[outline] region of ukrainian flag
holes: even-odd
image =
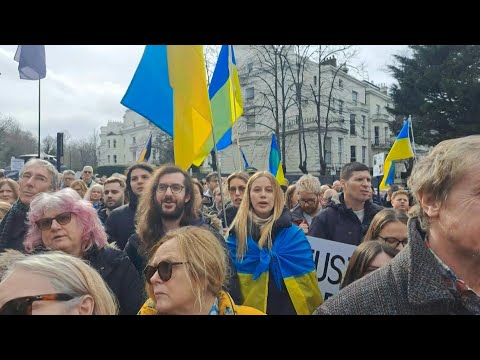
[[[309,315],[324,302],[318,284],[315,265],[313,261],[311,247],[302,230],[294,225],[282,230],[277,234],[271,250],[264,248],[259,248],[258,244],[249,236],[247,240],[247,250],[245,256],[240,260],[236,258],[237,242],[235,235],[230,235],[227,241],[228,248],[230,256],[236,268],[240,284],[240,290],[244,301],[242,305],[253,307],[263,312],[267,313],[268,281],[274,281],[279,289],[286,288],[297,314]],[[271,274],[274,279],[269,279]]]
[[[137,160],[137,162],[148,162],[150,158],[151,154],[152,142],[152,134],[151,132]]]
[[[282,166],[280,153],[278,148],[275,134],[273,132],[272,136],[271,147],[269,159],[269,170],[275,177],[280,185],[285,185],[285,179]]]
[[[405,122],[397,138],[389,152],[385,160],[384,165],[384,175],[381,183],[379,189],[383,190],[387,189],[389,185],[394,183],[395,173],[395,167],[393,161],[408,159],[414,157],[410,141],[409,135],[410,121],[409,117]]]
[[[211,136],[212,117],[207,88],[205,64],[201,45],[147,45],[133,78],[121,102],[125,106],[144,116],[157,126],[173,137],[175,160],[176,165],[185,170],[189,168],[197,157],[201,154],[204,144]]]
[[[231,45],[223,45],[221,49],[209,88],[209,95],[211,106],[215,139],[217,143],[217,150],[222,150],[231,144],[231,129],[233,125],[243,113],[243,106],[240,86],[233,46]],[[214,148],[213,139],[208,139],[204,146],[200,155],[193,163],[199,167]]]

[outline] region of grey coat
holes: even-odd
[[[411,218],[408,223],[409,243],[389,264],[351,284],[322,304],[313,314],[320,315],[326,314],[345,315],[398,315],[403,314],[407,315],[418,314],[469,314],[470,312],[457,300],[444,283],[438,262],[424,244],[425,235],[420,228],[418,218]]]

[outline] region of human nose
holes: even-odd
[[[57,221],[56,219],[52,219],[52,222],[50,227],[52,230],[56,230],[61,228],[61,226]]]

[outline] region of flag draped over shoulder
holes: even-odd
[[[233,46],[231,45],[222,45],[209,88],[209,95],[211,106],[215,139],[217,143],[217,150],[221,150],[227,147],[232,143],[231,136],[231,130],[232,126],[243,113],[243,106],[240,86]],[[213,139],[208,139],[200,155],[196,160],[195,165],[199,166],[214,148]]]
[[[272,134],[271,148],[270,152],[269,161],[269,170],[276,178],[280,185],[285,185],[285,179],[282,166],[280,154],[277,143],[275,134]]]
[[[137,160],[137,162],[148,162],[150,158],[151,154],[152,142],[152,134],[151,132]]]
[[[42,79],[46,77],[46,64],[45,45],[19,45],[15,54],[14,59],[15,61],[19,62],[18,68],[20,77],[21,79],[32,80],[38,80]]]
[[[381,183],[379,187],[381,191],[387,189],[389,185],[394,183],[395,173],[395,167],[393,161],[408,159],[413,157],[413,153],[410,140],[409,134],[410,122],[410,117],[405,122],[399,134],[396,139],[387,156],[384,163],[384,175]]]
[[[200,154],[205,143],[211,136],[211,126],[212,118],[207,88],[205,64],[201,45],[147,45],[131,82],[121,102],[125,106],[145,117],[168,134],[173,137],[175,164],[186,171]]]
[[[318,284],[315,265],[313,261],[311,246],[300,228],[293,226],[280,231],[277,235],[270,251],[265,248],[259,248],[258,244],[249,236],[247,240],[247,250],[245,256],[240,260],[236,259],[237,241],[233,235],[228,236],[227,243],[230,256],[236,268],[240,284],[240,289],[244,300],[243,305],[250,306],[264,312],[267,311],[268,281],[274,281],[279,289],[286,288],[297,314],[309,315],[324,302]],[[272,274],[273,279],[268,278]]]

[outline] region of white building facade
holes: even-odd
[[[303,165],[306,157],[306,170],[317,177],[320,173],[319,153],[322,151],[326,165],[326,175],[338,175],[343,165],[352,161],[362,162],[369,167],[373,168],[373,155],[384,151],[386,156],[397,134],[392,134],[389,127],[389,122],[395,120],[386,109],[394,105],[387,91],[387,87],[360,80],[350,74],[347,68],[338,65],[336,59],[330,58],[322,62],[320,80],[317,63],[306,60],[302,77],[295,77],[295,66],[293,72],[285,71],[284,89],[290,89],[284,99],[289,106],[285,112],[285,126],[283,122],[281,104],[279,112],[279,130],[281,135],[285,127],[285,146],[286,174],[295,177],[303,175],[298,165]],[[229,173],[242,169],[243,163],[236,141],[237,139],[250,165],[260,170],[268,169],[268,165],[272,133],[277,125],[272,112],[275,103],[272,89],[275,82],[271,71],[265,71],[265,65],[260,62],[259,49],[248,45],[235,46],[235,54],[240,79],[244,110],[244,114],[233,127],[234,144],[220,152],[220,165],[222,173]],[[320,102],[320,128],[321,140],[325,145],[325,151],[319,149],[316,99],[318,99],[318,83],[322,83]],[[208,159],[202,168],[202,172],[211,171]],[[297,101],[296,93],[292,88],[301,90],[301,101]],[[301,106],[303,124],[299,124],[299,102]],[[281,96],[277,96],[278,101],[281,102]],[[299,159],[302,152],[302,163]],[[282,74],[277,72],[277,78]]]
[[[98,166],[115,165],[123,165],[128,166],[135,163],[146,142],[150,132],[155,131],[156,127],[143,117],[133,111],[127,109],[123,117],[123,121],[116,122],[114,121],[108,121],[107,125],[100,128],[100,144],[97,149]],[[156,153],[152,148],[152,160],[156,159]]]

